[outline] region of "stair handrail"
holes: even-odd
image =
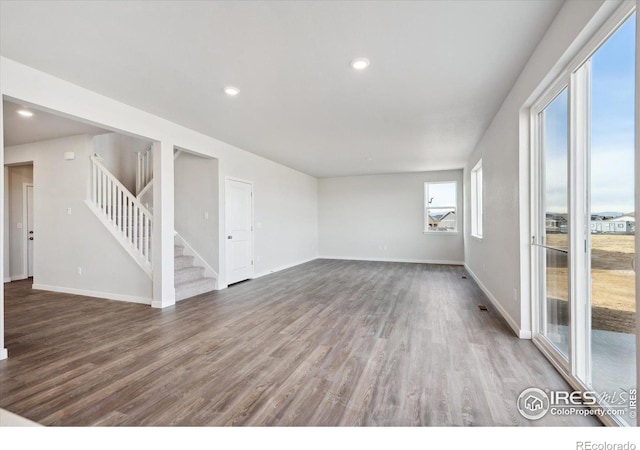
[[[153,215],[101,162],[102,158],[97,154],[93,154],[90,158],[92,162],[91,203],[104,215],[106,220],[116,228],[117,233],[131,248],[133,252],[143,259],[145,264],[151,269],[151,246]],[[110,184],[98,181],[98,175],[105,177]]]

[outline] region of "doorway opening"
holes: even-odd
[[[34,224],[34,187],[33,162],[25,164],[12,165],[5,167],[5,263],[5,271],[4,276],[5,282],[28,279],[33,279],[34,271],[34,250],[37,236]]]

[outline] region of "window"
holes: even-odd
[[[483,180],[482,159],[476,165],[471,172],[471,235],[482,239],[483,233]]]
[[[425,224],[424,229],[426,233],[435,232],[457,232],[457,203],[456,199],[457,183],[453,181],[447,181],[445,182],[429,182],[425,183]]]

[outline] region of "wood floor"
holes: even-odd
[[[0,407],[45,425],[206,426],[241,425],[312,426],[529,425],[600,425],[595,418],[549,416],[531,423],[518,414],[515,401],[522,390],[530,386],[553,389],[569,388],[531,342],[517,339],[491,306],[483,312],[477,306],[489,302],[462,267],[397,263],[318,260],[272,275],[231,286],[225,290],[187,300],[162,311],[142,305],[32,290],[28,281],[5,284],[8,360],[0,361]]]

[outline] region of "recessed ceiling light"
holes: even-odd
[[[232,96],[236,96],[238,95],[240,91],[238,88],[232,86],[228,86],[224,88],[224,91],[227,95]]]
[[[370,63],[369,59],[365,58],[357,58],[351,61],[351,67],[356,70],[363,70],[369,67]]]
[[[26,110],[22,109],[17,111],[18,114],[24,117],[31,117],[33,116],[33,112]]]

